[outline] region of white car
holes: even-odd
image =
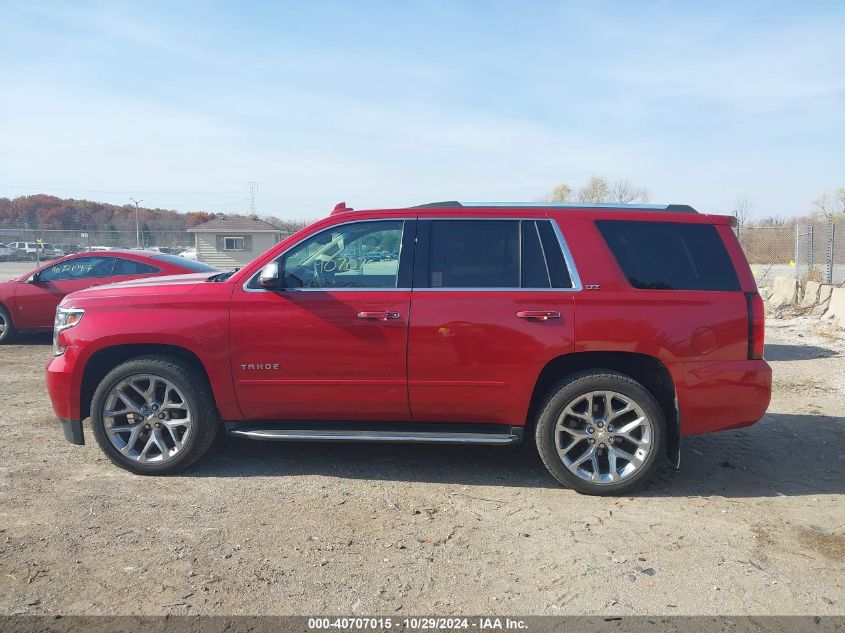
[[[196,248],[191,248],[179,253],[179,256],[188,259],[194,260],[198,260],[198,254]]]
[[[52,245],[47,243],[39,244],[35,242],[14,242],[8,244],[8,246],[22,251],[27,254],[27,258],[31,261],[35,261],[38,259],[45,260],[54,259],[55,257]]]

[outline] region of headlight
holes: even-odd
[[[84,315],[84,310],[77,308],[66,308],[58,307],[56,313],[53,337],[53,352],[55,357],[65,353],[66,347],[59,344],[58,338],[61,332],[76,326],[81,320]]]

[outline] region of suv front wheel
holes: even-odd
[[[582,493],[597,495],[623,494],[642,484],[650,477],[664,449],[665,423],[661,409],[652,394],[639,383],[624,374],[607,370],[576,373],[553,388],[540,409],[536,427],[536,441],[540,455],[546,467],[559,482]]]
[[[175,473],[191,465],[207,451],[216,436],[219,419],[207,379],[190,363],[164,356],[145,356],[126,361],[108,373],[96,389],[91,404],[92,430],[100,447],[114,464],[137,474],[160,475]]]

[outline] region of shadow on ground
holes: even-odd
[[[743,498],[752,497],[792,496],[845,493],[845,418],[814,415],[794,415],[771,413],[755,426],[740,430],[685,438],[682,445],[681,469],[676,471],[667,463],[661,464],[652,482],[638,492],[637,496],[668,497],[711,496]],[[357,479],[531,488],[557,488],[557,484],[546,471],[531,444],[520,447],[447,446],[260,442],[227,437],[216,449],[185,475],[196,477],[262,476],[324,476]]]
[[[764,357],[769,361],[791,361],[808,360],[831,357],[839,355],[837,351],[822,347],[810,345],[766,344],[764,350]]]
[[[18,332],[11,342],[3,344],[9,346],[47,345],[52,345],[52,332]]]

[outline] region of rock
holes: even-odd
[[[656,574],[656,570],[653,568],[649,567],[642,570],[641,574],[642,573],[649,576],[653,576]]]

